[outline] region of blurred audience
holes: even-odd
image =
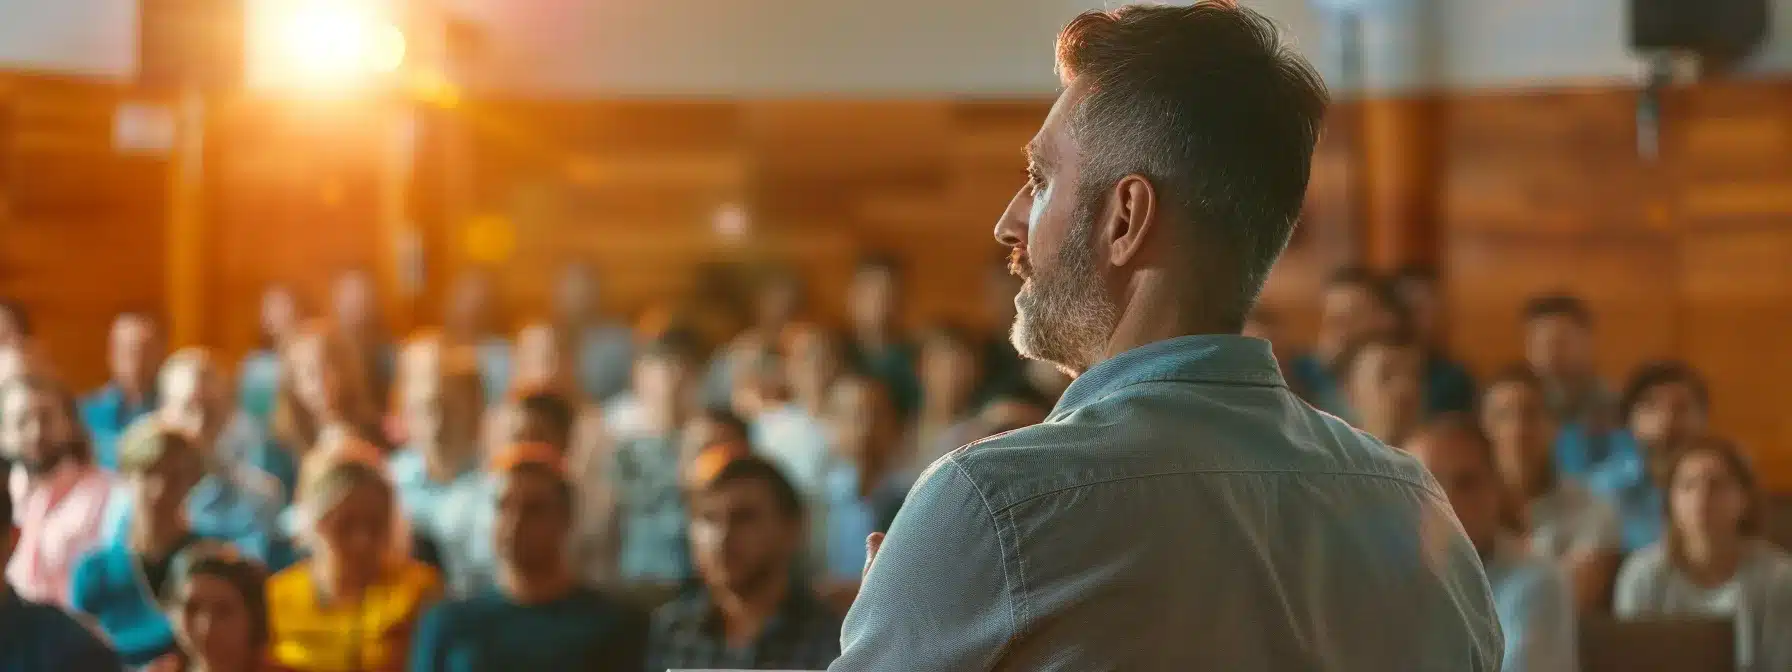
[[[803,287],[799,277],[786,269],[776,269],[759,283],[752,301],[752,324],[714,353],[703,379],[702,398],[704,406],[727,407],[734,405],[739,377],[765,366],[780,367],[779,350],[787,327],[795,322],[803,305]]]
[[[32,332],[30,318],[23,305],[15,300],[0,298],[0,348],[24,348]]]
[[[435,570],[400,553],[393,521],[397,505],[392,485],[378,466],[347,456],[328,463],[304,482],[299,502],[312,556],[274,575],[268,582],[271,654],[278,667],[295,672],[344,672],[405,669],[415,620],[441,595],[441,582]]]
[[[1668,526],[1664,538],[1631,555],[1619,572],[1614,603],[1615,614],[1622,619],[1689,617],[1734,619],[1739,670],[1750,672],[1792,669],[1792,564],[1792,555],[1761,539],[1763,505],[1755,474],[1735,445],[1721,438],[1694,438],[1670,455],[1661,456],[1663,483],[1668,492],[1664,511]]]
[[[701,582],[653,613],[648,650],[648,670],[691,668],[793,670],[824,670],[840,652],[840,620],[793,574],[806,537],[804,504],[794,485],[769,461],[755,456],[735,459],[691,493],[690,545]]]
[[[1618,399],[1597,374],[1594,347],[1592,312],[1580,298],[1564,294],[1550,294],[1531,299],[1523,309],[1523,343],[1526,361],[1543,382],[1550,410],[1560,424],[1557,446],[1557,465],[1566,477],[1584,479],[1595,467],[1629,450],[1629,439],[1621,428],[1629,421],[1620,411]]]
[[[887,531],[915,473],[904,470],[900,418],[881,382],[861,374],[842,377],[831,387],[828,414],[832,421],[834,459],[826,480],[827,498],[825,513],[810,515],[825,534],[825,569],[827,579],[857,583],[866,562],[866,539],[871,533]]]
[[[1620,556],[1622,541],[1618,514],[1611,504],[1593,495],[1580,483],[1559,477],[1551,445],[1557,425],[1548,409],[1541,381],[1525,367],[1511,369],[1490,380],[1480,403],[1481,422],[1491,440],[1503,485],[1523,508],[1526,522],[1524,537],[1533,553],[1559,561],[1574,590],[1577,607],[1584,612],[1598,612],[1608,603],[1607,594]]]
[[[175,352],[161,368],[158,382],[160,405],[153,417],[159,425],[180,433],[200,457],[200,479],[184,497],[187,522],[200,535],[230,541],[243,552],[266,564],[282,568],[292,560],[292,549],[279,532],[278,516],[290,500],[277,478],[247,463],[243,456],[265,448],[266,442],[254,420],[232,408],[228,387],[209,352],[195,347]],[[139,498],[115,493],[107,514],[107,532],[112,538],[120,538],[129,528]]]
[[[576,486],[564,468],[558,448],[536,444],[519,444],[501,455],[497,466],[495,507],[498,565],[497,591],[438,604],[419,623],[409,669],[415,672],[507,672],[511,670],[562,670],[638,672],[642,668],[647,628],[646,615],[583,584],[569,557],[574,530]]]
[[[185,514],[185,498],[206,472],[202,451],[185,433],[152,418],[134,424],[120,442],[119,464],[134,512],[124,533],[105,547],[82,558],[73,575],[70,587],[70,607],[92,618],[128,666],[147,665],[176,650],[175,636],[163,607],[169,577],[179,554],[203,538],[192,529]]]
[[[164,355],[160,325],[146,313],[126,312],[114,318],[109,332],[107,361],[110,379],[106,384],[80,401],[81,418],[94,442],[96,464],[109,471],[116,468],[116,441],[132,422],[156,407],[156,371]]]
[[[1465,412],[1473,410],[1477,392],[1475,381],[1465,366],[1451,358],[1446,350],[1445,335],[1441,333],[1444,307],[1437,270],[1429,266],[1411,265],[1398,270],[1390,280],[1394,295],[1415,339],[1424,350],[1424,384],[1426,413]]]
[[[626,580],[681,580],[690,576],[681,485],[681,441],[678,434],[694,411],[688,392],[692,385],[696,359],[693,343],[683,334],[674,331],[646,345],[638,356],[634,377],[634,392],[639,416],[630,433],[615,437],[608,472],[608,486],[615,504],[620,544],[617,566],[619,577]]]
[[[0,643],[0,670],[11,672],[68,672],[72,670],[119,670],[121,666],[117,655],[108,644],[57,605],[40,603],[24,598],[9,583],[0,583]],[[11,497],[0,497],[0,563],[9,565],[20,535],[15,523]],[[0,321],[4,320],[4,311],[0,311]]]
[[[1393,335],[1371,335],[1355,342],[1333,360],[1339,365],[1336,375],[1344,403],[1348,404],[1354,423],[1371,435],[1390,445],[1398,445],[1425,417],[1423,397],[1423,351],[1415,342]]]
[[[921,391],[917,375],[917,350],[900,332],[903,284],[902,269],[895,257],[875,252],[860,259],[847,287],[847,312],[849,317],[850,337],[846,343],[845,360],[853,368],[879,379],[889,391],[897,410],[906,418],[919,408]]]
[[[0,386],[0,441],[13,464],[8,478],[14,521],[20,529],[17,546],[10,553],[5,573],[14,591],[26,601],[61,605],[67,602],[70,576],[79,558],[102,541],[104,516],[112,491],[112,478],[93,462],[93,445],[78,421],[74,396],[58,382],[34,375],[16,376]]]
[[[315,447],[340,443],[348,437],[384,448],[386,444],[385,429],[363,367],[347,339],[327,323],[312,322],[301,326],[283,346],[283,373],[273,421],[273,441],[250,460],[253,464],[279,479],[288,492],[294,492],[300,465]]]
[[[1492,591],[1505,646],[1501,669],[1507,672],[1572,672],[1579,669],[1575,611],[1568,582],[1554,562],[1529,552],[1523,543],[1522,504],[1502,485],[1492,447],[1470,416],[1446,413],[1416,429],[1401,445],[1430,471],[1441,486],[1464,532],[1481,556]],[[1447,527],[1449,520],[1430,522]]]
[[[915,418],[906,458],[913,465],[923,467],[941,456],[986,435],[977,419],[976,394],[981,372],[974,343],[964,331],[952,326],[938,326],[928,331],[923,339],[920,365],[923,384],[922,404]]]
[[[265,287],[260,299],[258,345],[240,363],[238,373],[238,399],[241,409],[266,427],[271,423],[280,385],[282,344],[296,332],[304,317],[297,295],[286,285],[275,283]]]
[[[178,647],[178,655],[165,658],[166,664],[149,668],[148,672],[273,672],[268,652],[270,633],[265,569],[257,563],[237,553],[230,547],[201,542],[183,552],[168,578],[163,601]]]
[[[1634,552],[1659,540],[1662,532],[1663,489],[1667,482],[1667,468],[1676,451],[1705,435],[1710,402],[1707,385],[1698,373],[1680,362],[1660,361],[1641,364],[1626,385],[1619,402],[1619,411],[1629,430],[1623,445],[1586,475],[1588,488],[1614,504],[1620,514],[1624,552]]]
[[[460,508],[484,505],[487,491],[482,484],[481,422],[485,414],[484,390],[475,355],[468,347],[447,345],[438,335],[420,335],[409,340],[401,351],[394,405],[402,420],[405,443],[387,462],[400,507],[413,530],[436,545],[447,584],[456,591],[470,586],[481,573],[467,565],[468,555],[458,543],[469,533],[452,514]]]
[[[574,358],[569,367],[576,371],[576,378],[582,397],[595,402],[603,402],[626,390],[630,383],[634,354],[634,334],[627,325],[609,318],[600,312],[600,284],[591,268],[583,264],[570,264],[562,270],[555,289],[556,325],[562,337],[570,343]]]
[[[1343,369],[1342,357],[1353,347],[1372,336],[1386,333],[1395,328],[1397,307],[1385,286],[1370,270],[1358,267],[1347,267],[1334,272],[1327,281],[1321,294],[1319,327],[1312,351],[1295,359],[1287,368],[1294,388],[1316,407],[1348,420],[1353,419],[1336,373]]]
[[[820,506],[830,456],[828,432],[825,423],[828,391],[842,370],[841,341],[827,330],[806,325],[789,328],[782,390],[764,392],[762,410],[750,420],[749,438],[753,447],[775,463],[792,480],[811,506]]]
[[[390,389],[393,374],[395,353],[390,333],[383,317],[374,276],[366,268],[350,268],[338,274],[332,287],[333,319],[343,338],[347,350],[359,373],[355,379],[366,387],[369,400],[382,412],[384,400],[372,391]]]
[[[512,366],[510,342],[502,336],[505,332],[492,277],[486,269],[471,269],[456,279],[449,292],[443,318],[448,341],[475,347],[488,402],[495,402],[504,398],[511,387]]]

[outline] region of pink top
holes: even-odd
[[[70,464],[35,482],[29,482],[17,468],[11,476],[9,488],[20,506],[15,511],[20,534],[19,543],[6,569],[6,577],[22,598],[40,603],[66,606],[71,573],[79,560],[98,545],[101,538],[102,521],[112,489],[112,478],[95,466]]]

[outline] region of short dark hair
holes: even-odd
[[[1094,202],[1094,195],[1129,173],[1146,177],[1198,237],[1196,268],[1214,269],[1201,281],[1212,289],[1204,309],[1236,330],[1255,301],[1270,270],[1287,243],[1304,202],[1314,150],[1328,101],[1325,84],[1311,66],[1280,40],[1275,24],[1258,12],[1228,2],[1208,0],[1186,7],[1139,5],[1083,13],[1065,26],[1057,40],[1057,64],[1062,80],[1087,92],[1071,118],[1071,132],[1084,156],[1095,157],[1084,169],[1082,203]]]
[[[667,360],[687,364],[694,364],[698,357],[698,338],[687,329],[673,328],[665,331],[645,344],[640,350],[638,358],[642,360]]]
[[[701,417],[727,428],[732,432],[742,437],[749,437],[749,427],[747,422],[728,408],[717,406],[708,406],[701,411]]]
[[[801,497],[792,483],[779,468],[765,458],[755,455],[746,455],[731,460],[698,489],[702,493],[712,493],[723,487],[739,482],[758,481],[768,488],[778,509],[787,519],[800,520],[806,511]]]
[[[15,299],[7,297],[0,297],[0,315],[11,321],[21,336],[32,336],[32,323],[28,312],[22,303]]]
[[[1591,327],[1593,320],[1592,312],[1584,300],[1577,296],[1565,293],[1552,293],[1532,297],[1525,303],[1522,313],[1524,322],[1528,323],[1535,320],[1548,317],[1562,317],[1567,318],[1584,327]]]
[[[1620,422],[1627,426],[1636,407],[1647,393],[1658,387],[1674,384],[1685,385],[1690,389],[1701,410],[1708,412],[1710,407],[1709,388],[1703,377],[1697,370],[1683,362],[1672,360],[1657,360],[1641,364],[1632,373],[1621,393],[1619,402]]]
[[[569,400],[561,394],[545,389],[537,389],[524,392],[517,398],[517,408],[524,414],[541,418],[547,424],[549,429],[564,440],[570,440],[575,420],[575,412]],[[569,445],[555,445],[556,449],[567,450]],[[546,440],[546,437],[528,437],[535,440]]]
[[[246,616],[250,621],[251,642],[258,646],[266,644],[270,637],[270,619],[266,586],[268,574],[264,567],[229,544],[215,541],[199,541],[176,555],[171,572],[163,586],[152,588],[167,609],[174,607],[176,598],[184,586],[197,577],[208,576],[223,580],[237,590],[246,608]]]

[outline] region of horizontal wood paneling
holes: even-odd
[[[1482,372],[1520,357],[1518,310],[1526,297],[1539,291],[1569,290],[1586,297],[1598,314],[1600,369],[1616,383],[1642,358],[1673,357],[1689,361],[1711,378],[1714,428],[1748,446],[1773,487],[1792,490],[1792,419],[1782,408],[1792,393],[1792,358],[1783,351],[1792,331],[1792,151],[1792,87],[1782,81],[1707,86],[1670,92],[1664,102],[1662,148],[1659,159],[1641,159],[1636,148],[1636,92],[1613,90],[1470,96],[1450,99],[1445,106],[1445,181],[1440,195],[1454,344]]]
[[[38,77],[0,75],[0,295],[19,299],[36,321],[39,344],[59,371],[83,389],[105,378],[104,345],[111,317],[124,309],[162,313],[165,270],[162,219],[166,190],[164,157],[120,154],[113,149],[113,113],[120,102],[145,99],[119,87]]]
[[[1050,106],[1046,100],[640,100],[610,101],[474,100],[451,111],[420,114],[414,185],[394,191],[379,155],[397,133],[382,113],[238,101],[214,105],[208,127],[204,339],[235,355],[254,341],[256,296],[267,281],[295,282],[320,307],[330,275],[347,264],[375,268],[395,331],[432,320],[449,277],[477,261],[465,228],[475,217],[509,222],[514,245],[497,265],[511,325],[545,312],[556,268],[585,260],[598,268],[609,309],[632,316],[662,306],[709,307],[737,298],[754,274],[773,264],[793,266],[807,278],[813,315],[838,320],[854,257],[868,249],[889,250],[909,262],[908,323],[980,319],[982,274],[999,252],[989,230],[1022,178],[1020,150]],[[1635,154],[1635,92],[1614,88],[1477,94],[1400,103],[1421,115],[1436,136],[1409,138],[1422,155],[1366,167],[1364,156],[1400,128],[1367,127],[1361,105],[1335,105],[1316,165],[1307,216],[1263,298],[1282,318],[1287,351],[1311,338],[1316,291],[1329,269],[1374,247],[1429,248],[1429,241],[1366,240],[1355,223],[1366,214],[1405,220],[1430,218],[1452,305],[1449,335],[1461,355],[1483,373],[1520,357],[1518,310],[1528,295],[1564,289],[1585,295],[1600,314],[1600,368],[1616,381],[1639,359],[1664,356],[1686,358],[1712,376],[1718,429],[1749,444],[1775,485],[1792,489],[1792,422],[1778,406],[1792,395],[1792,358],[1780,354],[1792,319],[1792,94],[1787,83],[1758,82],[1672,91],[1664,103],[1663,155],[1653,162]],[[20,296],[37,312],[56,362],[83,386],[100,380],[105,320],[120,308],[164,305],[166,161],[118,154],[110,148],[111,109],[130,92],[94,83],[9,77],[0,80],[0,294]],[[397,272],[402,226],[413,226],[424,246],[426,285],[419,296],[401,295]],[[751,226],[741,239],[717,233],[716,218],[724,207],[738,207]],[[1376,175],[1397,175],[1404,186],[1367,184]]]

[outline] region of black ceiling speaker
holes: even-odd
[[[1701,58],[1703,68],[1721,70],[1749,55],[1766,37],[1770,20],[1768,0],[1630,0],[1630,27],[1632,47],[1641,52],[1671,50],[1693,52]]]

